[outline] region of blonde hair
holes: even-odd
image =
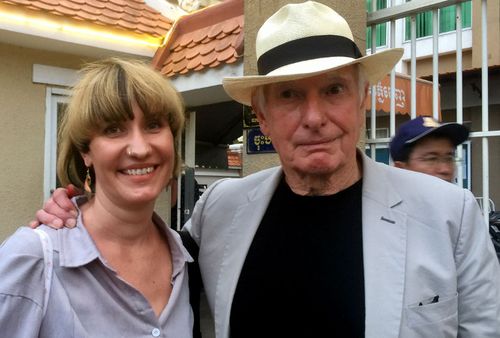
[[[132,105],[135,101],[143,112],[146,118],[165,119],[168,123],[174,138],[175,159],[173,172],[174,178],[179,174],[181,163],[180,155],[177,149],[184,125],[184,105],[181,97],[167,79],[149,65],[137,60],[127,60],[116,58],[112,58],[88,64],[80,71],[82,76],[80,80],[73,88],[71,98],[61,122],[59,133],[57,172],[60,181],[63,186],[71,183],[77,187],[82,188],[87,169],[80,154],[89,152],[89,145],[93,136],[105,123],[122,122],[134,119]]]

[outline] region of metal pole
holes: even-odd
[[[414,14],[411,18],[411,107],[411,111],[410,109],[412,119],[416,117],[416,17]]]
[[[462,16],[461,5],[457,3],[456,8],[456,122],[462,124],[463,122],[463,90],[462,67]],[[460,165],[458,165],[457,170],[457,179],[459,187],[463,187],[463,167],[461,164],[463,160],[463,148],[461,144],[457,148],[457,153]]]
[[[488,81],[488,58],[487,35],[487,0],[482,0],[481,6],[482,6],[481,24],[482,62],[482,132],[488,131],[489,127],[489,119],[488,117],[489,111],[488,92],[489,94]],[[485,224],[488,227],[489,219],[489,171],[488,138],[483,136],[482,141],[482,148],[483,192],[483,205],[485,206],[483,209],[483,213]]]

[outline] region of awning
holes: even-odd
[[[396,73],[395,94],[395,106],[396,114],[405,114],[410,115],[411,95],[411,81],[409,76]],[[433,96],[432,90],[433,86],[432,82],[417,78],[416,85],[416,105],[417,115],[427,115],[432,116],[433,114],[432,108]],[[376,111],[379,113],[390,113],[390,94],[391,90],[390,85],[390,75],[388,75],[378,82],[375,88],[376,92]],[[371,112],[371,85],[366,101],[366,110]],[[439,118],[441,115],[441,110],[439,102],[438,104]]]

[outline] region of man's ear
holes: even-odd
[[[364,96],[363,94],[364,100],[361,100],[360,105],[360,111],[363,112],[366,110],[366,101],[368,97],[368,95],[369,83],[367,82],[365,83],[364,92]]]
[[[266,117],[265,116],[261,109],[260,110],[257,104],[253,104],[252,107],[253,110],[256,116],[259,123],[259,126],[261,131],[265,136],[269,136],[268,131],[269,133],[269,130]]]
[[[398,168],[406,169],[407,167],[407,163],[402,161],[394,161],[394,166]]]

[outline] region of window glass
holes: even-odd
[[[376,25],[376,46],[378,47],[387,45],[386,44],[387,23]],[[366,34],[366,49],[370,49],[372,45],[372,32],[371,27],[367,27]],[[387,7],[387,0],[376,0],[376,10],[382,9]],[[366,0],[366,6],[367,12],[372,12],[372,0]]]
[[[439,32],[442,33],[456,30],[456,24],[455,15],[456,11],[455,4],[451,6],[445,7],[439,10]],[[416,16],[416,38],[419,38],[427,36],[432,36],[432,10],[427,12],[421,13]],[[471,27],[472,6],[471,1],[461,3],[462,11],[462,28]],[[408,16],[405,20],[405,40],[411,40],[411,32],[410,19]]]

